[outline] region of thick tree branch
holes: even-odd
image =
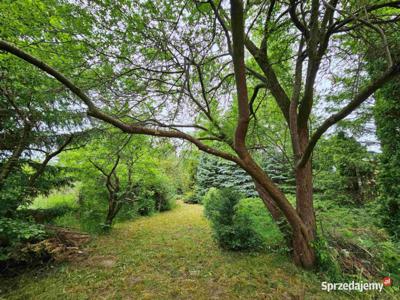
[[[293,92],[290,105],[289,116],[290,123],[289,124],[289,128],[291,136],[293,150],[296,160],[300,154],[300,146],[298,133],[297,114],[298,105],[302,86],[302,77],[304,56],[302,55],[304,43],[304,39],[301,38],[299,45],[296,63],[295,70],[293,86]]]
[[[238,121],[235,133],[235,137],[234,146],[240,157],[244,157],[247,155],[246,142],[246,138],[249,122],[250,112],[249,108],[248,95],[246,80],[246,68],[244,58],[244,28],[243,5],[242,0],[231,0],[231,17],[232,29],[233,51],[233,61],[237,93],[238,109]]]
[[[242,161],[238,157],[226,152],[215,149],[203,143],[191,135],[179,131],[169,130],[162,130],[133,125],[125,123],[118,119],[99,110],[87,95],[70,80],[55,69],[36,58],[13,45],[4,41],[0,40],[0,49],[12,54],[39,68],[56,79],[82,100],[84,104],[88,107],[88,115],[97,119],[101,120],[114,126],[127,133],[148,135],[162,137],[177,138],[186,140],[196,145],[200,150],[226,159],[234,162],[242,166]]]
[[[289,111],[290,101],[288,96],[281,85],[270,63],[266,53],[261,53],[259,48],[249,39],[245,39],[245,46],[255,59],[257,63],[263,72],[266,78],[265,82],[274,97],[284,116],[287,122],[289,123]]]
[[[320,65],[322,57],[324,54],[328,45],[328,41],[324,41],[327,43],[321,43],[320,44],[321,40],[318,16],[319,10],[319,0],[313,0],[311,7],[311,14],[309,28],[309,37],[306,39],[308,59],[307,72],[304,90],[304,95],[300,104],[298,115],[298,128],[304,128],[307,124],[312,109],[314,94],[314,87],[316,78]]]

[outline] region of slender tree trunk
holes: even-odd
[[[105,221],[105,225],[109,226],[110,228],[112,225],[112,224],[114,217],[114,205],[113,200],[109,200],[109,205],[108,210]]]
[[[310,244],[316,238],[316,225],[315,214],[313,204],[313,179],[311,162],[310,160],[302,167],[295,170],[296,184],[296,209],[308,232],[311,241],[305,242],[302,236],[294,231],[293,242],[294,258],[296,263],[301,262],[304,267],[311,267],[315,262],[315,253]],[[299,142],[300,150],[303,152],[308,143],[308,128],[303,128],[298,130],[299,138]]]
[[[116,195],[110,195],[109,200],[109,205],[107,214],[105,222],[105,224],[111,227],[114,219],[118,212],[120,208],[120,205],[119,205],[115,196]]]

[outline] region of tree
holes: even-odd
[[[380,142],[381,150],[379,157],[378,180],[380,211],[380,215],[383,224],[391,235],[398,239],[398,235],[400,222],[400,183],[399,179],[400,173],[400,146],[399,139],[400,107],[399,100],[400,80],[394,80],[375,93],[375,105],[372,111],[376,126],[376,133]],[[368,72],[373,76],[380,73],[385,67],[385,62],[380,52],[382,48],[378,42],[382,32],[378,31],[371,35],[371,41],[368,47],[364,48]],[[389,28],[385,28],[385,34],[386,56],[395,61],[400,59],[400,43],[399,26],[392,26]]]
[[[400,84],[396,82],[384,89],[379,95],[376,103],[375,112],[375,118],[377,125],[377,132],[382,146],[382,150],[380,162],[379,185],[381,191],[382,207],[381,213],[384,225],[393,236],[398,237],[400,226],[400,136],[400,132],[399,128],[400,120],[400,103],[399,98]]]
[[[47,194],[51,188],[60,186],[69,183],[69,179],[61,176],[61,169],[49,164],[61,152],[73,149],[81,145],[85,131],[81,126],[83,115],[79,112],[71,110],[69,101],[62,99],[63,95],[58,88],[55,88],[54,81],[47,76],[32,71],[32,66],[11,61],[4,58],[1,62],[2,68],[0,72],[0,126],[1,130],[0,153],[0,197],[2,204],[2,213],[10,215],[14,213],[18,206],[27,202],[40,193]]]
[[[91,24],[94,34],[80,33],[78,27],[71,39],[91,45],[87,49],[104,49],[97,52],[83,52],[83,56],[101,64],[104,70],[90,88],[73,83],[80,77],[70,71],[61,72],[35,56],[4,40],[0,41],[0,49],[24,60],[54,77],[86,105],[88,116],[108,123],[130,134],[140,134],[187,140],[205,152],[234,162],[252,177],[265,204],[275,220],[286,219],[291,228],[294,261],[307,269],[315,265],[315,254],[312,245],[316,237],[316,223],[313,205],[312,166],[312,153],[317,142],[328,129],[349,115],[385,84],[396,79],[400,72],[400,62],[392,59],[383,35],[387,68],[375,76],[369,76],[350,67],[346,69],[356,80],[346,98],[347,102],[336,112],[324,119],[319,112],[317,128],[311,133],[309,126],[317,98],[323,96],[316,86],[320,79],[330,81],[329,73],[339,72],[329,62],[333,60],[347,67],[359,53],[342,41],[357,40],[363,43],[358,31],[385,31],[381,28],[396,24],[400,3],[396,1],[374,1],[370,3],[341,1],[272,1],[248,2],[244,8],[242,0],[230,0],[230,14],[224,1],[210,2],[162,1],[156,7],[152,1],[137,3],[123,0],[111,5],[100,1],[96,8],[86,6],[84,21]],[[285,127],[290,131],[296,187],[296,208],[292,205],[282,191],[254,158],[247,138],[256,119],[257,109],[254,105],[260,89],[267,89],[281,111]],[[220,118],[227,104],[236,108],[235,122],[226,123]],[[245,60],[245,48],[250,55]],[[194,123],[182,122],[190,118]],[[187,129],[198,130],[194,134]]]
[[[96,220],[100,215],[105,229],[111,229],[116,216],[130,217],[137,214],[149,214],[155,211],[162,211],[170,209],[172,195],[175,191],[174,181],[168,175],[168,145],[160,145],[154,147],[155,142],[146,136],[135,136],[123,134],[112,128],[106,127],[99,130],[93,130],[88,138],[85,147],[63,153],[57,166],[64,167],[69,167],[69,175],[78,183],[80,196],[80,209],[83,215],[92,215]]]
[[[253,179],[245,171],[232,162],[220,159],[216,157],[204,154],[200,158],[197,170],[196,177],[197,198],[204,196],[208,189],[212,187],[219,189],[232,189],[248,197],[257,197],[257,193]],[[282,189],[286,192],[294,193],[294,181],[293,174],[290,174],[290,165],[285,164],[285,160],[281,159],[276,153],[272,153],[260,159],[260,164],[266,173],[270,175],[274,183],[279,184]]]
[[[105,185],[107,189],[108,193],[108,211],[105,220],[105,225],[108,229],[111,227],[114,219],[120,210],[124,202],[134,202],[133,186],[131,181],[131,177],[128,177],[128,185],[125,189],[123,193],[121,192],[120,179],[116,171],[116,169],[118,166],[121,158],[118,152],[113,158],[115,159],[110,171],[106,171],[104,167],[101,166],[90,160],[90,162],[105,178]],[[133,172],[129,167],[128,172]]]

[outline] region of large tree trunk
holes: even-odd
[[[267,191],[259,184],[256,184],[256,188],[258,192],[260,197],[263,201],[266,207],[271,214],[272,217],[277,224],[285,239],[288,246],[291,250],[293,257],[294,261],[296,264],[305,268],[312,268],[315,263],[315,255],[310,242],[305,238],[300,229],[293,230],[284,216],[274,202],[274,201]],[[310,231],[310,235],[313,239],[314,237],[313,231]]]
[[[293,230],[293,238],[292,242],[293,252],[293,259],[295,264],[302,267],[306,269],[312,269],[315,265],[316,260],[315,256],[315,252],[312,246],[312,241],[306,239],[305,237],[299,229],[295,229],[297,230]]]

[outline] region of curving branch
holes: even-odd
[[[254,103],[255,100],[257,96],[259,91],[263,88],[267,88],[266,84],[262,83],[255,86],[254,89],[252,96],[249,103],[250,115],[254,117],[256,120],[256,117],[255,112],[253,107]]]
[[[270,62],[266,54],[261,52],[259,48],[248,38],[245,41],[245,45],[247,49],[252,55],[261,69],[265,76],[266,81],[262,80],[263,76],[261,77],[257,76],[261,80],[266,83],[268,88],[271,92],[274,97],[286,120],[289,124],[289,110],[290,102],[289,98],[284,89],[280,83],[276,74],[272,67]],[[257,73],[251,72],[255,77]]]
[[[66,139],[62,145],[55,151],[51,153],[47,154],[44,160],[40,165],[37,171],[30,177],[28,185],[31,189],[33,187],[37,179],[42,175],[45,170],[45,169],[50,161],[51,160],[65,150],[67,149],[65,149],[73,140],[75,135],[71,135],[66,138]]]
[[[123,122],[119,119],[105,113],[96,107],[90,98],[68,78],[54,68],[53,68],[42,61],[9,43],[0,39],[0,49],[16,56],[37,67],[48,74],[52,76],[64,85],[80,99],[88,108],[87,115],[110,124],[127,133],[148,135],[162,137],[176,138],[186,140],[197,146],[200,150],[234,162],[240,165],[244,165],[240,158],[229,153],[218,150],[209,146],[192,136],[183,132],[172,130],[162,130],[154,128],[149,128],[133,124],[128,124]]]
[[[289,13],[292,21],[295,26],[302,32],[304,36],[308,39],[310,35],[310,32],[306,25],[302,23],[298,17],[296,12],[297,4],[298,6],[298,1],[294,0],[290,0]]]

